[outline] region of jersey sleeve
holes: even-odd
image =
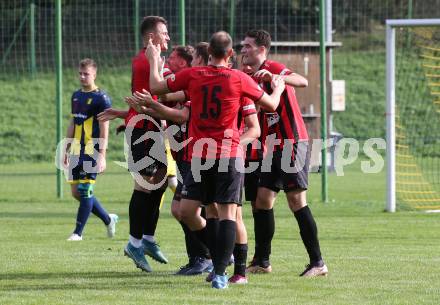
[[[264,92],[252,78],[248,75],[244,73],[241,73],[241,80],[242,90],[243,96],[248,98],[252,100],[253,101],[258,101],[263,96]]]
[[[162,75],[164,79],[168,79],[168,78],[172,77],[173,73],[170,69],[168,65],[166,64],[165,64],[162,71]]]
[[[98,114],[106,109],[111,108],[111,99],[106,92],[101,95],[101,101],[98,106],[97,109]]]
[[[255,103],[250,99],[246,97],[243,97],[241,100],[241,112],[243,117],[245,117],[252,114],[256,114],[256,110]]]
[[[277,62],[272,61],[267,65],[266,69],[270,72],[274,74],[283,75],[288,75],[293,73],[291,70],[287,68],[284,64]]]
[[[174,92],[188,89],[191,72],[192,70],[188,68],[181,71],[180,71],[166,80],[167,82],[168,89],[172,92]]]

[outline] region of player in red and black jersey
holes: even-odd
[[[269,94],[271,90],[268,84],[275,75],[280,75],[287,85],[283,93],[278,108],[273,112],[265,112],[261,122],[262,138],[266,154],[274,156],[271,164],[267,164],[263,161],[254,214],[254,225],[256,244],[254,260],[248,268],[248,272],[271,272],[271,267],[269,260],[272,240],[275,228],[274,223],[273,205],[280,188],[285,191],[289,206],[298,222],[301,237],[309,255],[310,263],[300,276],[309,276],[326,275],[328,270],[322,258],[317,233],[317,227],[311,212],[306,202],[306,192],[308,185],[308,137],[306,129],[296,98],[293,86],[304,87],[308,85],[306,79],[286,68],[283,64],[267,59],[271,41],[270,34],[263,30],[252,30],[247,32],[242,43],[243,64],[248,65],[252,68],[254,78]],[[282,159],[286,159],[288,165],[286,170],[283,166]],[[268,145],[270,137],[274,138],[273,145]],[[285,154],[287,158],[283,158],[283,151]]]
[[[160,203],[166,186],[166,182],[155,189],[151,189],[148,185],[156,185],[163,182],[167,172],[165,152],[165,146],[149,138],[143,139],[147,133],[159,134],[160,121],[147,119],[138,116],[138,111],[131,107],[128,111],[109,109],[100,114],[98,118],[102,121],[110,120],[118,117],[125,119],[126,133],[126,138],[130,149],[128,159],[129,170],[134,178],[134,187],[129,207],[130,229],[129,241],[125,249],[125,254],[131,258],[140,269],[151,273],[151,268],[145,258],[144,253],[163,264],[169,262],[161,251],[154,238],[158,220]],[[145,54],[147,43],[151,40],[160,45],[161,51],[167,50],[169,39],[166,20],[158,16],[148,16],[143,19],[140,28],[144,46],[132,60],[132,75],[131,86],[132,93],[144,90],[150,91],[149,81],[150,64]],[[153,150],[155,149],[155,145],[159,145],[164,159],[159,161]],[[161,77],[165,77],[172,72],[165,66],[161,70]],[[157,100],[157,96],[153,96],[153,100]],[[145,164],[143,164],[145,160],[150,160]]]
[[[137,92],[130,101],[140,108],[142,112],[159,119],[166,119],[168,127],[167,131],[171,143],[170,147],[178,168],[179,181],[171,205],[171,212],[181,225],[185,236],[185,243],[189,261],[186,265],[180,268],[175,275],[195,275],[212,270],[212,263],[209,251],[204,244],[200,243],[198,239],[194,237],[186,224],[181,220],[180,209],[181,192],[183,185],[183,180],[191,167],[188,154],[188,145],[184,145],[188,139],[188,125],[190,109],[190,105],[189,96],[182,91],[171,93],[160,98],[166,97],[166,101],[159,103],[153,102],[148,92],[144,90],[142,94]],[[207,43],[200,43],[194,48],[187,46],[175,46],[168,59],[169,66],[173,73],[177,73],[183,69],[192,66],[206,66],[208,60]],[[199,213],[204,213],[204,209],[200,209]],[[165,105],[174,105],[174,107],[169,107]]]
[[[227,287],[227,278],[225,271],[234,246],[236,225],[235,221],[237,204],[240,200],[241,194],[242,174],[239,169],[244,165],[240,141],[251,141],[260,134],[254,104],[245,105],[243,97],[247,97],[269,108],[275,109],[279,101],[279,97],[284,87],[284,83],[275,78],[273,95],[269,96],[260,89],[250,77],[239,71],[227,68],[228,60],[232,53],[232,40],[226,32],[218,32],[213,35],[210,41],[209,50],[212,62],[208,67],[195,67],[183,70],[167,81],[161,81],[157,71],[158,47],[150,44],[146,50],[151,63],[150,84],[153,93],[160,94],[182,90],[188,90],[191,98],[191,109],[189,134],[192,139],[189,149],[192,169],[185,180],[182,193],[181,212],[183,220],[201,241],[209,241],[211,254],[214,260],[215,276],[212,282],[212,287],[222,289]],[[218,228],[211,228],[196,212],[201,202],[208,204],[216,202],[218,209],[211,205],[207,205],[207,214],[218,213]],[[240,137],[237,125],[238,113],[241,109],[246,117],[247,131]]]

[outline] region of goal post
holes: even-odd
[[[427,190],[425,186],[422,190],[420,187],[416,190],[409,188],[411,183],[419,185],[424,182],[428,186],[432,181],[425,182],[423,174],[418,172],[419,165],[415,161],[412,165],[409,161],[403,162],[402,166],[412,169],[399,173],[396,170],[398,164],[396,160],[397,152],[396,147],[407,150],[409,152],[399,155],[411,160],[415,159],[412,155],[418,154],[413,147],[410,147],[411,143],[401,144],[396,144],[396,136],[399,137],[399,134],[396,135],[396,127],[400,128],[400,138],[405,139],[406,130],[404,124],[396,124],[396,116],[398,119],[396,104],[396,29],[400,28],[407,29],[426,27],[436,28],[440,26],[440,19],[399,19],[399,20],[386,20],[386,127],[387,149],[386,155],[387,159],[387,182],[386,211],[391,212],[395,212],[399,193],[396,187],[397,182],[409,187],[401,190],[402,194],[411,194],[414,197],[403,196],[410,203],[414,203],[413,208],[440,208],[440,197],[435,188]],[[434,85],[440,87],[440,43],[438,48],[428,46],[430,43],[423,44],[423,39],[439,39],[438,33],[433,31],[433,35],[422,35],[422,43],[410,41],[412,32],[408,31],[407,39],[409,45],[419,48],[431,49],[435,54],[430,56],[426,55],[419,55],[420,57],[427,58],[435,62],[430,65],[420,63],[420,66],[431,68],[438,68],[438,74],[424,74],[439,78],[435,78],[438,83],[430,82],[424,77],[422,81],[426,82],[426,88],[417,87],[420,92],[431,90],[427,87]],[[400,174],[407,177],[411,176],[413,180],[405,179],[399,182],[398,177],[396,177]],[[438,104],[440,100],[440,96],[437,100],[433,100],[432,104]],[[438,91],[430,91],[431,96],[437,95]],[[406,114],[400,121],[408,122]],[[440,113],[440,104],[435,112]],[[420,195],[420,199],[414,198],[415,194]],[[426,142],[423,138],[421,144],[417,145],[424,145]],[[427,101],[425,97],[416,100]],[[421,202],[430,204],[424,205],[416,204]],[[439,121],[430,123],[440,125]],[[407,84],[412,84],[410,79]],[[434,138],[434,142],[439,140]],[[429,124],[427,120],[425,123]]]

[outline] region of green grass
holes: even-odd
[[[251,276],[249,285],[232,287],[226,291],[216,291],[210,288],[202,276],[190,277],[176,277],[171,274],[186,261],[181,228],[169,213],[169,192],[158,225],[157,238],[171,262],[167,266],[151,262],[155,272],[149,274],[141,273],[122,253],[128,234],[128,203],[131,191],[131,179],[126,171],[109,162],[109,170],[98,178],[96,194],[109,210],[120,215],[116,238],[110,240],[105,237],[105,227],[93,216],[86,225],[84,242],[72,243],[64,241],[72,231],[77,207],[65,188],[65,200],[54,199],[55,187],[54,167],[48,164],[1,165],[0,171],[0,304],[198,304],[404,304],[438,304],[440,281],[436,269],[439,262],[440,245],[437,240],[440,229],[439,215],[412,212],[384,213],[384,173],[366,175],[360,172],[359,161],[346,169],[344,177],[330,176],[330,204],[320,204],[320,175],[311,174],[309,201],[317,221],[323,254],[331,272],[327,278],[305,279],[297,277],[308,259],[299,237],[297,226],[282,195],[276,204],[276,230],[272,251],[273,274]],[[249,235],[250,256],[254,245],[250,206],[245,204],[244,213]]]

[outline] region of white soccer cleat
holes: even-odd
[[[82,241],[82,236],[81,236],[77,234],[73,233],[67,240],[68,241]]]
[[[107,228],[107,236],[110,238],[114,237],[116,229],[116,223],[117,223],[119,219],[118,215],[114,214],[109,214],[110,220],[111,218],[110,224],[106,226]]]

